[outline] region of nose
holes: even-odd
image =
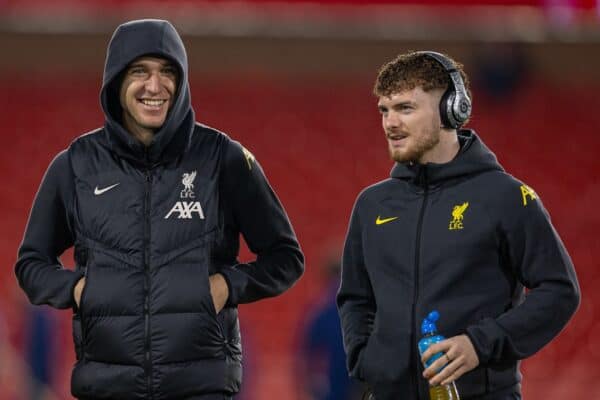
[[[155,73],[152,73],[147,80],[145,86],[147,91],[153,93],[159,93],[161,89],[161,84],[159,75]]]
[[[397,112],[391,111],[389,112],[383,116],[383,125],[386,131],[390,129],[392,129],[396,128],[400,126],[400,119]]]

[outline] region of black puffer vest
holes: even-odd
[[[72,393],[80,398],[141,399],[186,398],[198,394],[221,391],[237,392],[241,379],[241,347],[236,308],[227,308],[217,315],[210,295],[208,276],[218,270],[210,253],[221,236],[222,216],[218,187],[220,156],[230,140],[224,134],[196,125],[188,151],[177,161],[147,169],[139,168],[112,154],[102,130],[80,138],[71,145],[69,152],[75,183],[75,196],[72,220],[76,238],[75,251],[77,267],[85,271],[86,281],[79,311],[74,315],[73,327],[78,361],[73,372]]]

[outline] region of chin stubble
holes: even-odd
[[[396,162],[400,163],[411,162],[418,162],[424,154],[436,146],[440,141],[439,134],[435,134],[432,130],[430,133],[416,137],[413,136],[415,143],[404,152],[395,151],[388,146],[388,151],[391,159]]]

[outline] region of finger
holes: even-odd
[[[436,360],[428,367],[424,370],[423,376],[428,379],[432,377],[436,374],[450,362],[449,357],[445,354],[444,353],[441,357]]]
[[[450,377],[458,370],[462,367],[462,362],[458,360],[454,360],[444,367],[439,373],[429,380],[430,385],[434,386],[438,385],[442,382],[447,380]]]
[[[429,347],[427,351],[431,351],[433,353],[443,352],[447,351],[450,347],[451,346],[451,342],[447,339],[446,339],[439,342],[433,344]]]
[[[445,385],[457,380],[458,379],[467,372],[469,371],[469,368],[465,365],[463,364],[457,369],[449,376],[441,381],[441,385]]]
[[[435,354],[440,352],[444,353],[449,350],[451,343],[446,340],[439,342],[432,345],[424,352],[421,358],[422,362],[424,363]]]

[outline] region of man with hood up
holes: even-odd
[[[242,369],[237,305],[280,294],[298,280],[304,269],[303,256],[288,218],[253,155],[223,133],[196,122],[190,101],[186,52],[178,33],[168,21],[141,20],[126,23],[115,29],[108,50],[100,99],[106,118],[105,126],[78,138],[64,151],[59,153],[48,168],[33,205],[15,269],[19,283],[32,303],[73,309],[73,333],[77,360],[72,375],[72,394],[81,399],[228,399],[240,389]],[[240,232],[257,257],[255,262],[242,264],[237,261]],[[70,246],[74,246],[76,270],[64,269],[58,258]]]
[[[351,218],[343,255],[341,284],[337,299],[350,375],[368,383],[375,400],[429,399],[428,386],[445,385],[455,381],[461,399],[509,400],[521,398],[519,362],[539,350],[561,331],[578,307],[580,293],[573,265],[538,196],[531,188],[505,172],[492,153],[472,130],[459,128],[469,119],[471,107],[467,78],[460,64],[438,52],[408,52],[381,67],[374,89],[391,158],[396,162],[390,178],[366,188],[357,198]],[[448,339],[432,345],[420,356],[417,344],[422,335],[421,322],[434,310],[440,311],[436,330]],[[422,363],[433,361],[426,369]]]

